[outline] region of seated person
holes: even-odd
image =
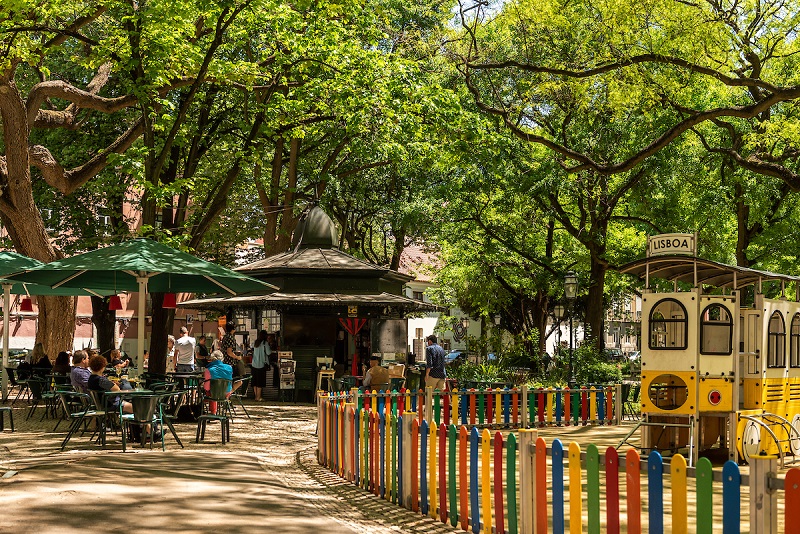
[[[65,374],[69,374],[71,371],[70,361],[70,357],[68,353],[64,351],[60,351],[58,355],[52,369],[53,373]]]
[[[113,349],[110,354],[110,365],[117,369],[121,370],[125,370],[129,367],[131,362],[130,358],[126,355],[123,356],[119,349]]]
[[[365,375],[363,381],[363,388],[372,390],[375,387],[379,387],[387,390],[390,382],[388,370],[380,365],[380,356],[370,356],[370,366]]]
[[[34,347],[32,354],[31,361],[33,362],[32,367],[33,374],[38,376],[43,377],[51,372],[53,366],[48,356],[44,352],[43,346],[41,342],[38,342]]]
[[[210,395],[210,379],[223,379],[232,381],[233,377],[233,370],[232,366],[223,362],[224,356],[220,350],[214,350],[208,357],[208,361],[204,371],[204,390],[206,395]],[[232,387],[229,382],[227,395],[228,397],[241,385],[242,381],[235,381]],[[217,403],[210,400],[209,407],[209,412],[216,415]]]
[[[89,367],[91,371],[87,384],[89,390],[102,392],[128,390],[133,389],[127,381],[121,381],[119,386],[104,376],[104,372],[108,362],[103,356],[95,355],[89,361]],[[122,401],[119,397],[115,397],[113,403],[109,406],[109,410],[118,410],[121,404],[123,413],[133,413],[132,404],[126,401]]]
[[[72,356],[73,367],[70,373],[71,384],[77,392],[88,393],[88,380],[91,373],[89,369],[89,358],[87,353],[82,350],[77,350]]]

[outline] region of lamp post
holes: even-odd
[[[201,322],[201,336],[204,335],[204,322],[206,318],[206,312],[201,311],[197,313],[198,317],[198,318]]]
[[[465,348],[465,360],[467,360],[469,356],[469,351],[468,330],[470,322],[468,316],[465,316],[460,319],[461,326],[463,327]]]
[[[568,384],[571,390],[575,387],[575,383],[573,363],[573,357],[574,347],[573,343],[574,335],[573,326],[574,302],[577,296],[578,286],[578,280],[576,275],[573,271],[569,271],[565,274],[564,283],[565,297],[569,305],[570,310],[569,319],[570,340],[569,341],[569,369]]]

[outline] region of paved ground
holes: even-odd
[[[194,443],[195,424],[177,424],[185,450],[169,438],[166,451],[135,448],[122,454],[120,438],[112,435],[105,451],[89,441],[89,436],[75,436],[63,453],[59,449],[66,425],[53,432],[53,420],[39,421],[42,408],[26,423],[27,406],[20,402],[13,408],[17,432],[3,431],[0,438],[0,532],[40,531],[68,533],[130,528],[141,528],[172,532],[251,532],[268,528],[280,533],[342,533],[377,534],[386,532],[421,533],[452,533],[456,530],[376,498],[327,471],[316,463],[316,408],[308,405],[256,403],[247,403],[253,418],[237,417],[232,428],[232,443],[221,445],[218,426],[209,429],[206,443]],[[595,443],[601,450],[617,444],[632,427],[632,422],[621,426],[552,428],[539,431],[549,445],[557,437],[564,442]]]
[[[315,410],[313,406],[248,403],[252,418],[237,417],[232,429],[232,443],[220,445],[218,427],[210,428],[206,443],[194,444],[194,424],[178,424],[178,432],[186,447],[182,449],[169,439],[166,452],[137,448],[122,454],[120,438],[112,436],[106,451],[89,442],[88,435],[74,438],[63,453],[59,449],[65,428],[52,432],[54,421],[39,422],[41,408],[30,421],[24,421],[28,408],[19,401],[14,409],[16,432],[10,433],[7,421],[0,439],[0,495],[0,532],[42,531],[67,533],[132,528],[173,532],[251,532],[268,529],[281,533],[372,533],[395,532],[422,533],[454,532],[450,528],[402,509],[366,493],[331,474],[316,463]]]

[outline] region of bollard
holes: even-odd
[[[405,508],[412,509],[412,490],[411,475],[412,471],[411,467],[412,425],[417,416],[416,412],[407,412],[403,412],[403,423],[402,427],[403,437],[403,446],[400,452],[403,456],[403,467],[401,475],[403,479],[402,489],[403,493],[400,497],[401,505]]]
[[[769,534],[777,532],[777,492],[769,487],[769,479],[774,477],[777,470],[777,455],[758,455],[751,457],[750,462],[751,467],[750,474],[750,518],[751,522],[750,529],[751,534]]]
[[[519,432],[519,480],[520,480],[518,509],[521,517],[520,530],[521,534],[533,534],[535,528],[536,508],[535,493],[536,469],[535,454],[536,450],[535,443],[538,437],[538,430],[522,429]]]

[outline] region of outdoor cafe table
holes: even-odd
[[[204,380],[204,374],[202,370],[188,373],[175,372],[167,373],[175,382],[179,384],[181,389],[186,391],[186,395],[184,397],[184,403],[187,404],[194,405],[200,402],[200,388]]]

